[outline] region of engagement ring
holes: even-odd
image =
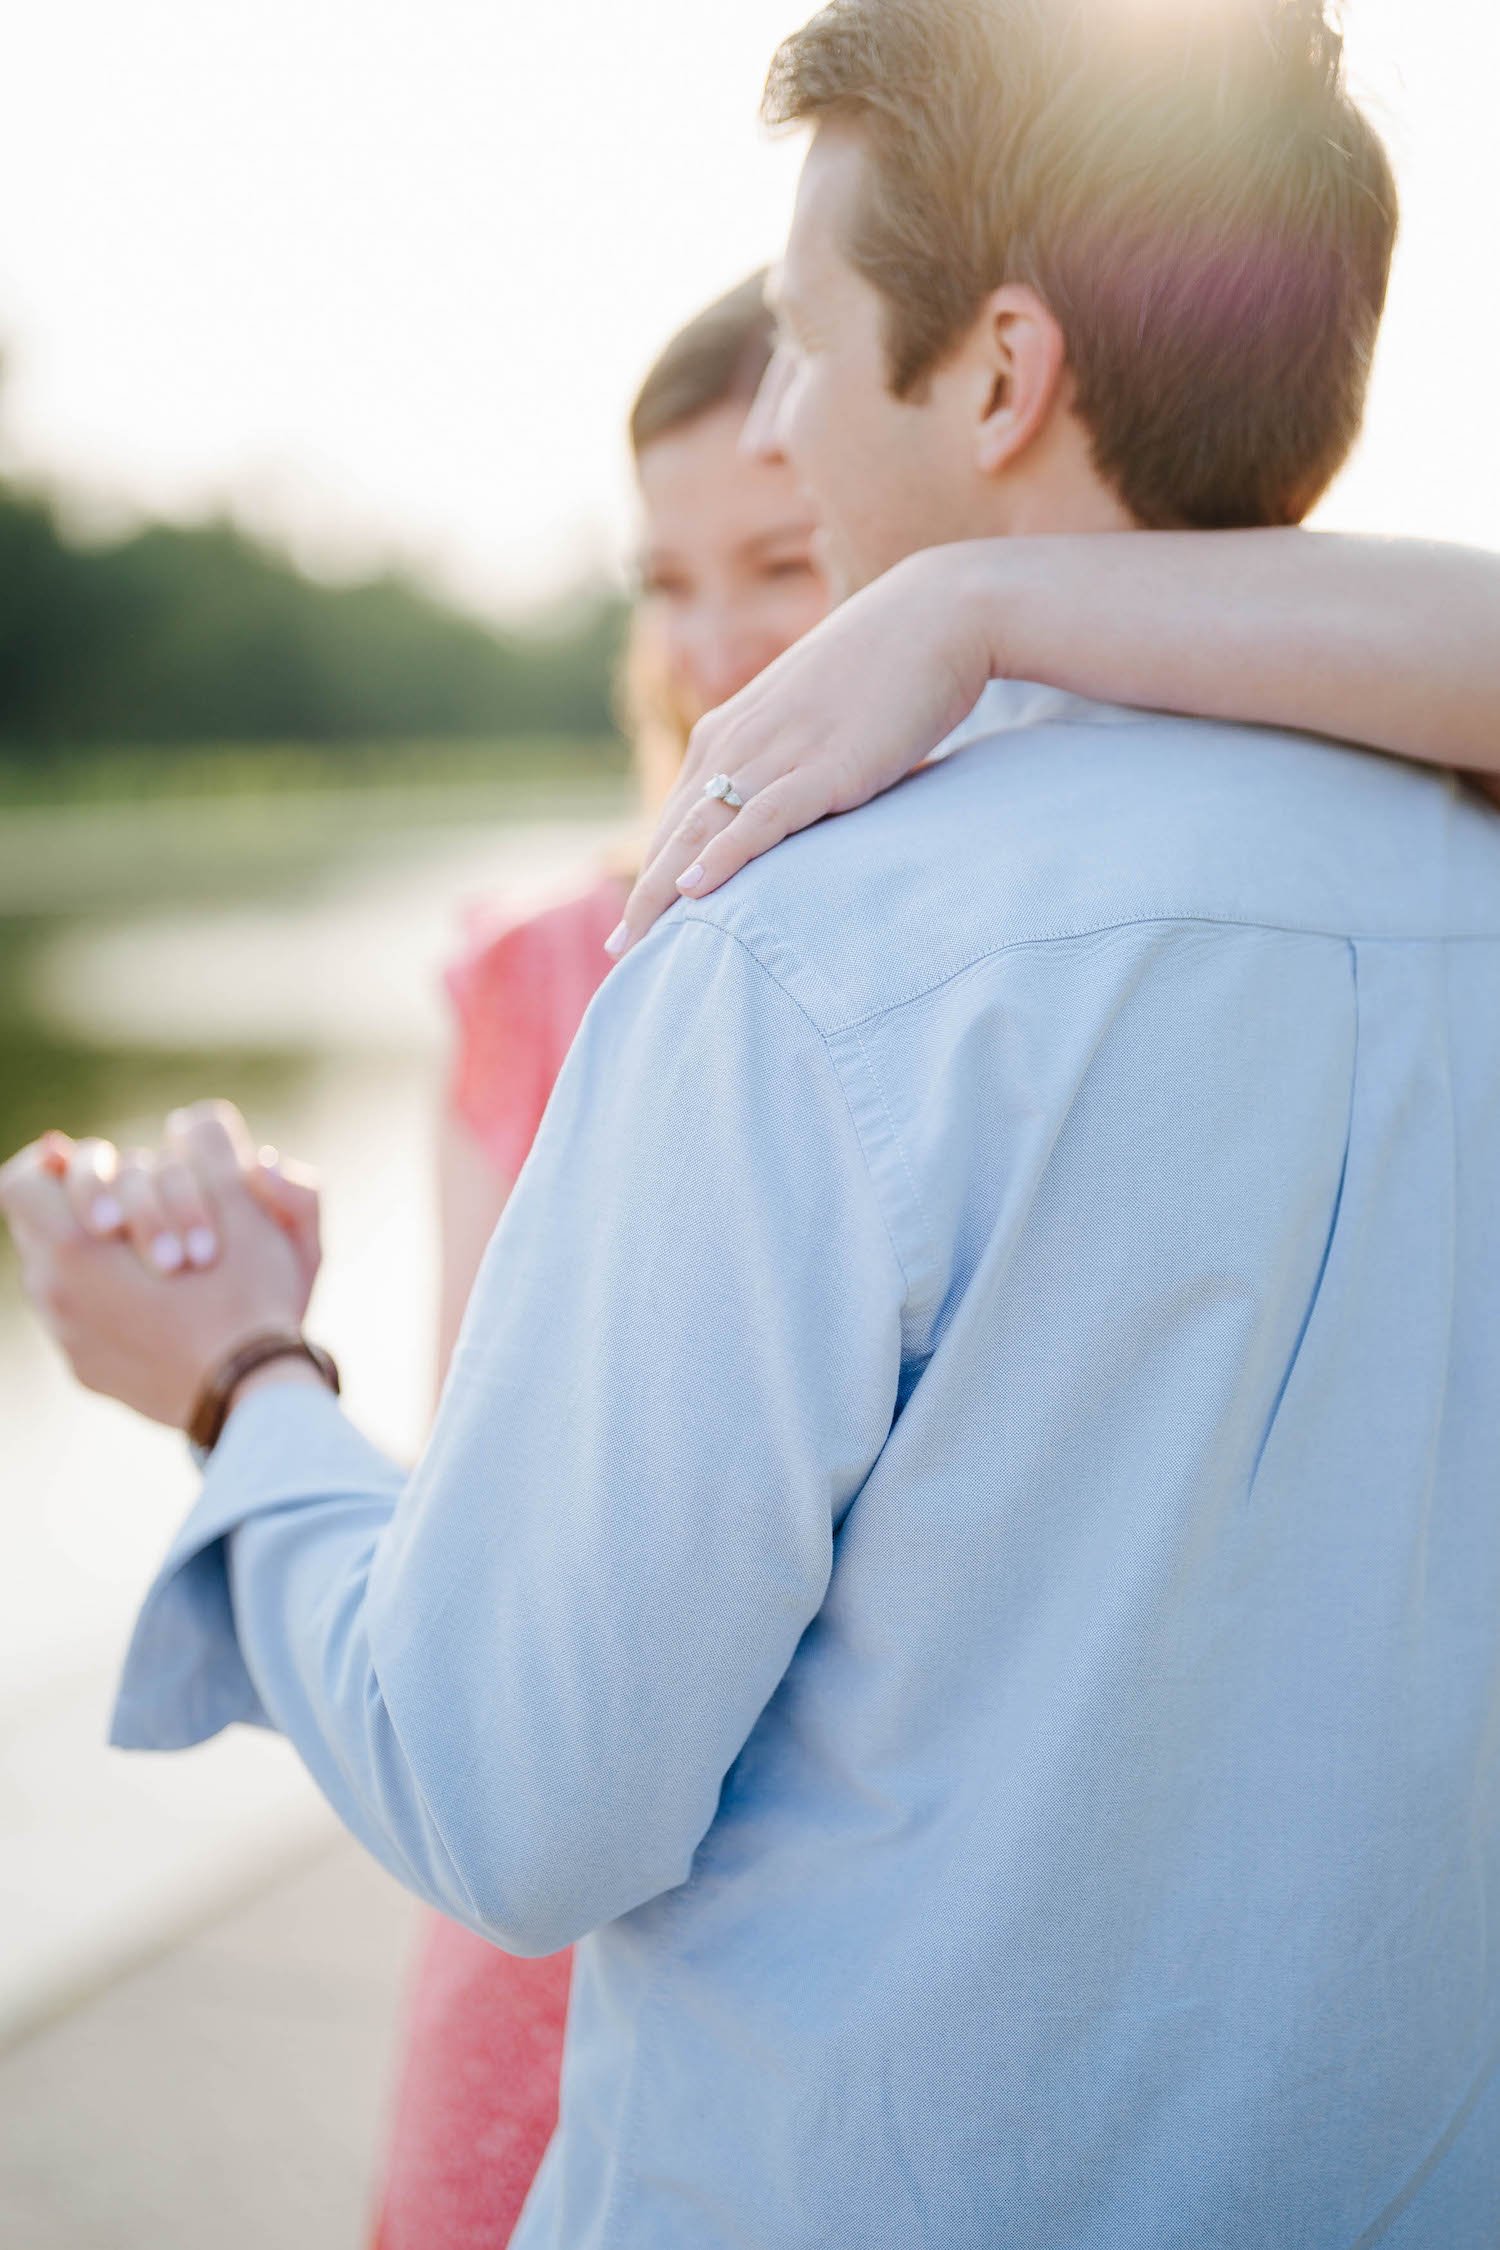
[[[707,783],[703,792],[706,797],[719,800],[731,811],[742,809],[745,801],[736,789],[729,775],[721,773],[711,778]]]

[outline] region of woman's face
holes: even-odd
[[[736,693],[826,614],[829,593],[811,554],[815,520],[790,470],[783,463],[755,461],[739,449],[746,414],[740,407],[723,407],[649,443],[636,464],[644,514],[642,598],[676,692],[694,720]]]

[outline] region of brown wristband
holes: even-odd
[[[255,1371],[282,1358],[301,1357],[309,1361],[336,1397],[341,1391],[340,1374],[331,1354],[296,1330],[266,1331],[247,1340],[228,1356],[203,1385],[187,1428],[188,1441],[200,1463],[207,1458],[220,1438],[239,1386]]]

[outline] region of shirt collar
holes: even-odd
[[[1123,706],[1096,702],[1047,685],[1004,679],[991,681],[966,719],[939,746],[933,757],[942,757],[982,739],[1046,724],[1105,726],[1142,723],[1156,714]]]

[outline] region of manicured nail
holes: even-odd
[[[123,1210],[114,1195],[102,1194],[94,1200],[90,1210],[90,1220],[93,1227],[101,1233],[113,1233],[122,1226],[124,1218]]]
[[[703,881],[705,872],[701,863],[696,863],[676,879],[676,886],[679,891],[689,892],[696,889]]]
[[[157,1269],[164,1274],[176,1273],[184,1263],[184,1252],[182,1242],[174,1234],[163,1234],[155,1239],[150,1246],[150,1257]]]
[[[604,942],[604,950],[613,957],[617,958],[623,954],[629,943],[629,932],[627,924],[622,921]]]
[[[214,1262],[218,1253],[218,1238],[208,1226],[199,1224],[189,1228],[185,1238],[185,1249],[188,1263],[196,1268],[206,1268]]]

